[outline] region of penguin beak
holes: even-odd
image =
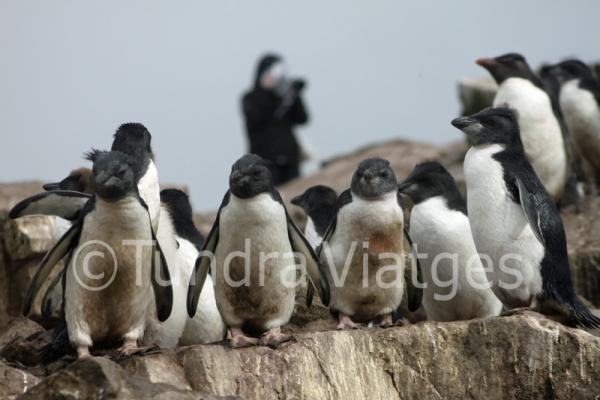
[[[496,60],[492,58],[480,58],[476,60],[476,64],[485,68],[488,68],[497,64]]]
[[[403,192],[407,189],[412,185],[411,182],[407,181],[404,181],[398,185],[398,191],[402,193]]]
[[[43,189],[46,191],[52,191],[59,190],[60,188],[59,183],[49,183],[43,185]]]
[[[297,206],[302,207],[303,202],[303,198],[302,194],[291,199],[291,203]]]
[[[477,123],[478,122],[474,119],[469,117],[460,117],[451,121],[451,124],[455,127],[461,130],[473,124]]]

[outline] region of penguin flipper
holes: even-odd
[[[542,217],[539,211],[543,209],[542,207],[544,199],[543,197],[528,189],[524,181],[517,176],[515,179],[519,194],[521,206],[526,217],[533,232],[540,243],[545,246],[546,243],[541,226],[542,222]]]
[[[44,215],[57,216],[72,221],[78,218],[80,212],[91,198],[88,194],[72,191],[59,190],[57,191],[43,192],[25,199],[12,208],[8,216],[13,219],[31,215]]]
[[[406,260],[407,264],[404,270],[406,301],[407,299],[407,307],[409,311],[414,312],[420,307],[422,301],[423,291],[421,266],[420,265],[416,250],[410,237],[405,228],[404,231],[404,242],[406,250],[410,249],[410,254]]]
[[[70,229],[60,238],[53,248],[49,250],[42,260],[28,286],[24,300],[23,315],[27,316],[30,314],[33,303],[37,296],[40,289],[48,277],[57,265],[59,261],[72,251],[79,239],[82,227],[82,222],[72,224]]]
[[[314,250],[291,218],[286,209],[287,227],[290,243],[293,251],[301,254],[306,262],[306,272],[310,282],[319,295],[321,300],[324,305],[329,305],[330,299],[330,290],[329,285],[323,270],[323,266]],[[307,292],[307,305],[312,304],[312,290],[309,297],[309,292]]]
[[[44,320],[50,321],[60,317],[62,313],[64,289],[63,285],[66,269],[64,268],[53,280],[48,287],[41,304],[41,315]],[[65,265],[69,265],[69,261],[65,260]]]
[[[208,274],[214,261],[214,257],[219,238],[219,225],[221,209],[227,205],[229,201],[230,192],[228,190],[225,195],[214,222],[202,249],[195,263],[193,271],[188,288],[187,299],[187,309],[189,317],[192,318],[195,316],[201,292]]]
[[[147,206],[140,197],[140,200],[147,210],[151,229],[152,241],[154,248],[152,252],[152,262],[151,281],[155,297],[155,301],[157,310],[157,317],[160,322],[165,321],[171,315],[173,304],[173,291],[172,284],[167,261],[159,242],[157,239],[156,234],[152,225],[152,220]]]

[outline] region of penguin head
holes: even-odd
[[[246,154],[235,162],[232,167],[231,173],[229,179],[230,192],[238,198],[250,198],[262,193],[271,192],[273,187],[272,175],[267,161],[260,157],[254,154]]]
[[[172,188],[170,189],[165,189],[160,192],[160,196],[161,202],[167,205],[171,212],[171,214],[176,214],[191,220],[193,219],[193,212],[189,197],[186,193],[181,190]]]
[[[508,78],[515,77],[526,79],[532,81],[537,81],[539,80],[528,64],[525,58],[521,54],[515,53],[509,53],[493,58],[481,58],[476,61],[477,64],[485,68],[492,76],[499,85]]]
[[[333,208],[336,206],[337,198],[337,193],[332,188],[321,185],[317,185],[309,188],[302,194],[293,198],[291,203],[302,208],[306,214],[310,216],[319,210],[326,208]]]
[[[592,70],[588,65],[581,61],[576,59],[570,59],[561,62],[555,65],[548,67],[550,71],[554,72],[557,77],[563,82],[575,79],[594,79],[594,74]]]
[[[120,126],[115,133],[111,149],[125,153],[134,158],[139,162],[146,164],[153,158],[153,154],[151,144],[151,134],[143,124],[139,123],[125,123]]]
[[[90,180],[91,176],[91,169],[83,167],[72,171],[69,175],[60,182],[50,183],[43,185],[44,190],[48,191],[59,190],[63,190],[74,191],[91,194],[92,192]]]
[[[366,159],[360,162],[353,176],[351,184],[351,191],[355,194],[366,199],[374,199],[391,192],[397,190],[397,182],[395,174],[390,165],[389,161],[378,157]]]
[[[131,156],[119,151],[103,151],[93,150],[85,156],[89,160],[93,162],[91,181],[92,186],[97,196],[108,202],[114,202],[135,194],[137,194],[137,182],[139,178],[139,171],[137,171],[135,160]]]
[[[255,87],[262,87],[266,89],[275,89],[281,81],[285,79],[285,67],[281,56],[270,53],[264,55],[259,61],[256,71],[255,82]]]
[[[404,182],[399,184],[398,189],[401,193],[405,194],[410,197],[414,204],[417,204],[428,199],[439,196],[447,197],[451,193],[454,197],[458,191],[455,181],[451,174],[438,162],[434,161],[417,164],[414,169]]]
[[[517,118],[516,111],[506,107],[499,107],[497,108],[487,108],[470,116],[457,118],[452,121],[452,125],[465,133],[471,146],[478,146],[494,144],[500,144],[505,146],[516,145],[522,146]]]

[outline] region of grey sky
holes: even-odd
[[[56,180],[83,163],[81,154],[92,147],[109,148],[113,131],[121,122],[140,121],[151,130],[161,181],[188,184],[195,209],[216,209],[227,184],[230,164],[245,151],[245,139],[239,112],[239,94],[249,86],[257,57],[269,49],[285,55],[291,73],[309,79],[306,98],[313,122],[301,132],[321,159],[372,142],[396,136],[440,143],[461,137],[448,123],[459,111],[455,83],[461,76],[487,76],[474,62],[477,57],[513,51],[523,52],[533,64],[574,54],[588,61],[600,59],[598,49],[600,2],[498,1],[278,1],[256,0],[248,1],[52,0],[0,0],[0,168],[0,181],[31,179]]]

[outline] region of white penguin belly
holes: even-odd
[[[164,348],[170,348],[176,346],[184,330],[187,320],[186,303],[190,274],[187,272],[190,267],[186,265],[189,261],[182,258],[181,252],[181,248],[177,248],[176,234],[168,209],[159,211],[159,217],[158,228],[156,232],[157,240],[160,244],[163,253],[165,258],[171,279],[173,295],[173,304],[170,316],[164,322],[159,322],[154,309],[155,301],[151,302],[148,317],[147,325],[144,337],[144,342],[149,345],[154,344]]]
[[[75,252],[67,273],[65,299],[65,311],[70,340],[73,344],[91,346],[94,342],[127,338],[139,339],[143,335],[148,311],[154,299],[150,283],[151,254],[152,248],[146,245],[141,248],[141,269],[138,274],[136,261],[138,254],[135,246],[123,242],[129,240],[151,241],[150,222],[146,211],[135,199],[126,199],[112,204],[97,200],[95,208],[85,219],[78,248],[79,254]],[[115,271],[111,249],[117,262]]]
[[[311,246],[315,249],[320,245],[322,241],[322,237],[317,233],[314,223],[310,215],[307,219],[306,226],[304,232],[305,237]]]
[[[403,211],[399,206],[394,192],[377,201],[366,201],[355,196],[352,202],[341,209],[338,214],[335,232],[327,244],[327,248],[321,254],[321,258],[330,266],[326,271],[331,290],[331,309],[351,316],[353,320],[367,322],[379,316],[395,311],[402,300],[405,285],[404,278]]]
[[[160,194],[160,190],[158,178],[158,173],[154,162],[150,160],[146,173],[141,177],[138,183],[138,190],[141,198],[144,200],[147,205],[151,220],[155,231],[158,229],[159,218],[161,209]]]
[[[472,238],[468,217],[458,211],[448,209],[445,198],[439,196],[427,200],[414,206],[411,213],[410,235],[419,254],[426,256],[420,259],[421,269],[425,287],[423,291],[423,306],[429,320],[446,321],[480,318],[499,315],[503,306],[491,289],[491,284],[487,278]]]
[[[492,281],[494,292],[506,307],[518,307],[529,306],[533,296],[538,295],[542,291],[541,262],[544,256],[544,248],[535,236],[521,207],[510,199],[505,186],[501,164],[492,159],[492,155],[503,149],[498,144],[469,149],[465,158],[464,169],[467,191],[468,212],[474,241],[489,279]]]
[[[509,78],[500,85],[494,100],[494,107],[507,105],[518,111],[518,122],[525,151],[536,173],[553,199],[557,201],[562,195],[568,176],[568,166],[561,128],[553,112],[549,96],[542,90],[526,79],[518,78]]]
[[[571,80],[564,84],[561,89],[560,96],[560,104],[566,124],[568,128],[578,153],[584,157],[586,161],[592,165],[596,172],[600,170],[600,135],[600,110],[595,98],[590,92],[579,87],[579,80]]]
[[[219,310],[227,326],[234,328],[248,326],[258,330],[265,330],[281,326],[288,322],[294,310],[296,273],[295,265],[287,230],[287,220],[283,206],[277,202],[268,194],[261,194],[249,199],[240,199],[231,194],[229,204],[221,210],[219,228],[219,240],[216,251],[215,293]]]
[[[212,276],[207,276],[198,301],[197,312],[193,318],[188,317],[186,312],[186,321],[185,328],[182,335],[179,340],[179,345],[183,346],[188,345],[212,343],[223,339],[226,327],[221,317],[216,304]],[[179,246],[178,253],[180,261],[180,269],[182,276],[182,282],[187,282],[189,282],[198,254],[196,247],[190,242],[184,239],[178,238]],[[186,283],[184,292],[184,302],[181,306],[184,311],[186,310],[185,301],[187,294],[187,283]]]

